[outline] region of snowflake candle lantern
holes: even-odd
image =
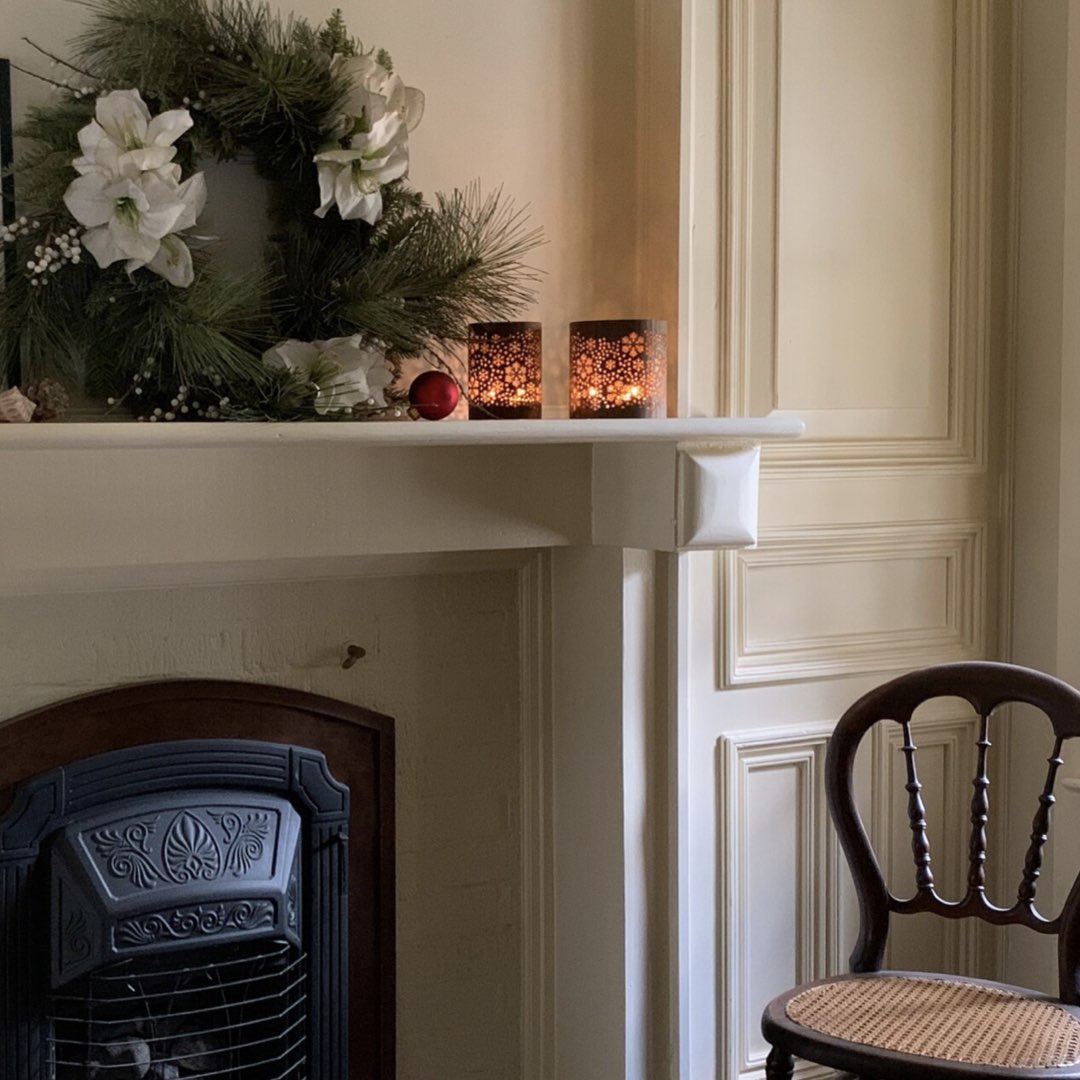
[[[570,412],[572,418],[663,418],[666,414],[666,322],[662,320],[619,319],[570,323],[570,371],[569,384]]]
[[[469,324],[468,356],[470,419],[540,419],[542,406],[541,385],[542,341],[541,324],[537,322],[491,322]]]

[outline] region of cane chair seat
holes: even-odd
[[[1017,987],[930,975],[886,973],[833,979],[800,990],[783,1005],[788,1019],[804,1028],[862,1046],[937,1059],[1003,1068],[1048,1069],[1080,1064],[1080,1020],[1073,1010]]]

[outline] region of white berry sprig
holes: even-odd
[[[70,228],[65,232],[49,235],[43,244],[37,245],[34,249],[32,259],[25,264],[31,286],[39,287],[48,283],[50,276],[57,273],[66,265],[79,265],[82,257],[82,246],[78,229]]]
[[[40,223],[36,221],[31,222],[26,217],[22,217],[8,225],[0,222],[0,246],[14,243],[18,238],[27,236],[34,230],[40,227]]]

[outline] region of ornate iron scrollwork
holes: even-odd
[[[275,906],[273,900],[245,900],[235,902],[177,908],[171,911],[157,912],[119,921],[115,933],[117,944],[133,948],[150,946],[164,940],[182,940],[214,936],[227,931],[248,932],[273,926],[275,921]]]

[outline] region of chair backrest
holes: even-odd
[[[860,907],[860,934],[851,958],[852,972],[880,971],[891,914],[930,912],[949,918],[975,917],[997,925],[1018,924],[1042,933],[1058,935],[1059,995],[1068,1004],[1080,1004],[1080,873],[1057,917],[1046,918],[1036,909],[1036,894],[1050,823],[1055,781],[1062,762],[1061,751],[1065,739],[1080,736],[1080,692],[1055,677],[1017,666],[986,661],[939,665],[912,672],[872,690],[851,706],[840,720],[831,739],[826,764],[827,802],[854,879]],[[936,892],[912,726],[912,714],[923,702],[940,697],[957,697],[968,701],[979,716],[966,893],[957,901],[944,900]],[[1030,839],[1014,904],[1007,908],[995,906],[986,897],[987,824],[989,816],[988,753],[990,749],[990,714],[998,707],[1012,702],[1032,705],[1048,716],[1054,735],[1046,776],[1035,806]],[[890,893],[855,804],[853,789],[855,755],[862,737],[879,721],[893,721],[902,728],[915,884],[915,895],[901,899]]]

